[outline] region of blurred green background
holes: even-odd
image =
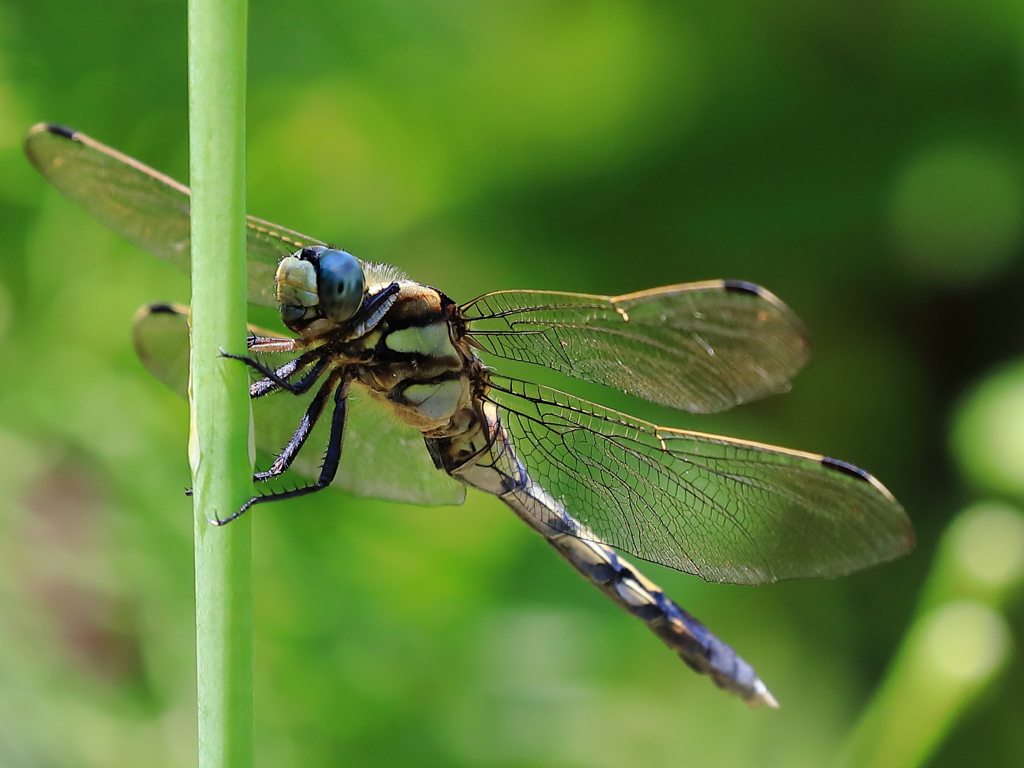
[[[812,331],[817,353],[790,393],[716,417],[689,417],[592,388],[559,384],[649,419],[830,454],[868,469],[889,486],[913,518],[920,542],[911,557],[846,579],[747,588],[712,585],[651,565],[647,573],[752,663],[783,706],[779,711],[753,711],[688,670],[649,633],[582,581],[497,501],[472,492],[464,508],[426,509],[351,498],[332,492],[255,511],[257,749],[261,766],[596,766],[822,766],[834,759],[910,624],[942,531],[962,508],[980,498],[1024,499],[1024,208],[1021,7],[1003,0],[872,3],[725,0],[721,3],[366,0],[253,1],[250,8],[249,211],[345,247],[365,259],[390,262],[461,301],[500,288],[528,287],[614,294],[670,283],[723,277],[759,282],[790,303]],[[145,374],[130,348],[131,313],[145,301],[188,300],[187,279],[103,229],[38,179],[20,152],[25,129],[40,119],[64,123],[187,181],[185,3],[0,0],[0,597],[0,766],[189,766],[195,762],[193,597],[186,405]],[[1011,651],[999,675],[952,726],[930,763],[940,767],[1024,765],[1022,660]],[[1021,637],[1024,614],[1010,602],[1009,637]]]

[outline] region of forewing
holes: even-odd
[[[364,391],[353,387],[348,399],[348,415],[340,467],[333,485],[352,494],[430,506],[461,504],[465,496],[464,486],[434,466],[419,431],[402,423]],[[180,305],[154,304],[140,309],[135,318],[133,335],[137,353],[146,368],[175,392],[187,396],[189,344],[187,318],[188,308]],[[266,454],[277,455],[292,435],[309,401],[309,397],[296,397],[284,391],[253,400],[253,409],[257,447]],[[328,434],[329,412],[315,428],[292,468],[309,478],[317,478],[323,458]],[[261,360],[273,365],[284,361],[273,356],[260,356]],[[250,331],[259,336],[276,336],[262,329],[251,327]]]
[[[484,295],[460,307],[473,337],[486,352],[503,358],[543,365],[580,379],[604,384],[661,404],[697,413],[719,412],[740,403],[789,389],[789,381],[809,358],[810,342],[802,322],[787,306],[767,290],[746,282],[720,280],[663,287],[616,297],[541,291],[503,291]]]
[[[137,246],[169,262],[188,274],[190,267],[189,187],[77,131],[51,124],[39,124],[31,128],[25,141],[25,152],[35,168],[66,197],[82,207],[99,221]],[[305,245],[325,245],[321,241],[253,217],[247,217],[248,302],[276,307],[274,274],[281,257]]]
[[[904,510],[881,483],[858,468],[824,457],[740,440],[660,427],[544,387],[495,375],[487,397],[498,406],[500,418],[527,473],[602,541],[644,559],[716,582],[755,584],[785,579],[838,576],[897,557],[913,547],[913,530]]]

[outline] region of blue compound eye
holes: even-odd
[[[325,250],[319,256],[319,270],[318,289],[320,310],[330,319],[339,323],[350,319],[361,307],[365,290],[365,278],[359,261],[349,253],[338,250]]]

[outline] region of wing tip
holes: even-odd
[[[762,286],[743,280],[724,279],[719,281],[721,289],[728,293],[735,293],[753,296],[766,302],[785,316],[793,327],[802,342],[802,362],[797,366],[797,370],[806,363],[810,356],[812,345],[808,331],[799,318],[789,306],[775,294]]]
[[[822,466],[868,484],[880,493],[902,513],[901,518],[902,524],[898,539],[898,545],[892,555],[888,559],[898,557],[913,549],[915,542],[915,532],[912,523],[899,503],[885,485],[869,473],[847,462],[822,455],[819,460]]]
[[[44,135],[56,136],[72,141],[80,141],[80,134],[75,130],[69,127],[54,123],[40,122],[30,127],[26,134],[23,144],[24,153],[34,168],[45,176],[45,167],[48,161],[48,151],[45,147],[38,144],[37,137]]]
[[[894,503],[898,503],[890,491],[879,480],[869,473],[850,463],[837,459],[822,455],[819,459],[820,464],[824,467],[838,472],[847,476],[868,484],[884,495],[887,499]]]
[[[744,280],[726,279],[718,281],[720,288],[726,292],[752,295],[765,301],[777,308],[795,316],[791,308],[773,292],[759,285]]]
[[[33,139],[41,134],[47,134],[60,137],[72,141],[80,141],[81,134],[76,130],[70,127],[55,123],[41,122],[30,127],[27,132],[24,144],[26,152],[32,158],[32,149]]]

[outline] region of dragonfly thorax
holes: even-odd
[[[462,338],[453,328],[450,319],[451,301],[437,290],[412,281],[403,280],[391,285],[398,289],[387,311],[371,332],[348,343],[352,356],[360,348],[364,350],[353,380],[366,387],[373,396],[386,403],[401,421],[433,437],[462,431],[457,415],[472,404],[476,374],[480,363]],[[393,289],[387,288],[369,297],[368,302]],[[361,324],[366,321],[361,313],[354,319]]]

